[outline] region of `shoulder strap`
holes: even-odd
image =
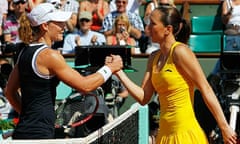
[[[174,50],[177,45],[181,44],[182,43],[177,41],[172,45],[168,59],[169,62],[169,60],[172,61],[172,57]]]
[[[178,44],[181,44],[181,42],[175,42],[172,46],[170,52],[170,56],[172,56],[172,54],[175,48]]]
[[[159,57],[161,53],[162,52],[158,52],[154,57],[152,62],[152,66],[156,65]]]

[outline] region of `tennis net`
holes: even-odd
[[[10,139],[2,140],[1,143],[8,144],[63,144],[147,144],[148,142],[148,106],[140,106],[140,105],[136,103],[131,106],[131,108],[109,123],[85,137],[81,138],[58,139],[36,140],[12,140]]]

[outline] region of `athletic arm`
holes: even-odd
[[[18,92],[18,91],[20,87],[19,79],[18,64],[16,64],[11,73],[8,80],[6,87],[4,91],[4,93],[6,97],[16,112],[17,111],[19,114],[21,111],[21,97]]]
[[[68,66],[63,57],[60,53],[54,50],[48,50],[45,54],[43,53],[44,58],[44,62],[43,64],[51,74],[56,75],[59,79],[65,83],[78,91],[83,92],[89,92],[96,89],[97,88],[105,82],[103,75],[98,72],[94,73],[90,75],[86,76],[81,75],[80,73],[69,66]],[[119,55],[114,57],[114,62],[110,64],[106,65],[112,73],[122,68],[122,61]]]
[[[202,95],[204,101],[216,120],[222,132],[223,136],[225,142],[233,142],[236,137],[235,133],[234,132],[229,126],[226,119],[221,107],[215,94],[208,82],[195,55],[194,54],[188,47],[181,45],[176,48],[175,47],[174,56],[174,62],[177,66],[180,72],[186,74],[188,79],[189,79],[193,82],[200,91]]]
[[[154,90],[154,89],[151,82],[151,76],[152,62],[153,56],[151,55],[150,54],[149,58],[146,71],[143,79],[141,87],[136,84],[131,80],[128,77],[122,70],[118,71],[116,74],[123,84],[128,91],[131,96],[138,102],[142,105],[143,105],[147,104],[150,100],[153,94]]]
[[[227,3],[227,1],[225,0],[222,5],[222,21],[224,25],[225,23],[225,26],[228,22],[231,16],[231,10],[228,10]]]

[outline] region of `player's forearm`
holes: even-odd
[[[122,70],[118,72],[117,71],[117,75],[118,77],[121,81],[125,87],[128,91],[131,96],[133,96],[133,98],[141,104],[143,105],[145,104],[144,101],[144,93],[143,89],[130,80]]]
[[[205,97],[204,100],[207,106],[213,115],[220,128],[220,129],[224,129],[228,124],[224,114],[220,105],[216,97],[213,92],[211,93],[209,93],[206,99]]]

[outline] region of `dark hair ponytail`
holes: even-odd
[[[183,21],[179,24],[181,25],[180,30],[175,36],[176,40],[181,42],[187,44],[191,33],[191,30],[189,22],[188,22],[184,19],[181,20]]]
[[[172,25],[173,29],[173,33],[175,37],[176,40],[181,42],[187,44],[190,36],[191,32],[190,24],[184,19],[183,19],[181,14],[178,10],[178,9],[172,6],[159,6],[157,9],[159,10],[161,14],[161,18],[160,19],[162,23],[166,26],[168,25]]]

